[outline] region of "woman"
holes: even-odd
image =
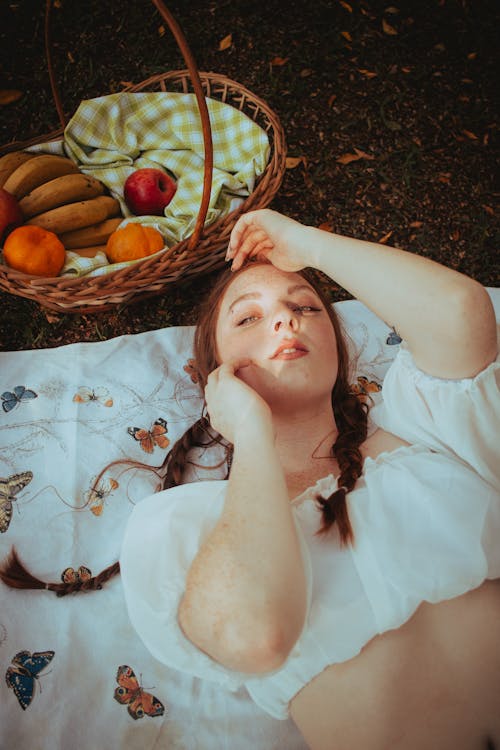
[[[167,486],[180,485],[193,445],[220,441],[228,449],[229,481],[186,484],[151,497],[134,508],[125,537],[120,563],[130,618],[151,653],[167,664],[236,689],[242,682],[259,706],[280,719],[291,714],[311,748],[481,748],[500,741],[499,582],[500,559],[496,538],[500,529],[498,458],[495,436],[498,423],[497,350],[494,314],[488,295],[479,284],[432,261],[394,249],[328,234],[266,210],[243,215],[233,230],[228,255],[234,274],[214,291],[196,338],[196,358],[209,416],[183,438],[169,456]],[[405,342],[384,383],[384,403],[372,410],[372,424],[367,424],[366,412],[347,387],[346,351],[335,315],[301,271],[307,265],[326,273],[397,330]]]

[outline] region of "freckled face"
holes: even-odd
[[[216,342],[219,363],[243,357],[250,357],[255,365],[239,370],[238,376],[257,391],[270,405],[284,398],[323,399],[329,404],[333,386],[337,376],[338,364],[335,333],[326,309],[314,290],[301,275],[281,271],[270,264],[252,266],[236,277],[226,290],[221,302],[216,328]]]

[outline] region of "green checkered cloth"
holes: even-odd
[[[203,191],[204,151],[201,121],[195,95],[175,93],[142,93],[119,93],[82,101],[75,114],[66,127],[62,144],[42,144],[35,149],[65,153],[78,164],[82,172],[93,176],[105,184],[113,197],[119,200],[124,219],[156,227],[162,232],[168,247],[193,234]],[[256,178],[265,170],[270,150],[268,137],[264,130],[243,113],[230,105],[207,98],[213,142],[213,172],[211,196],[205,224],[209,224],[233,210],[253,191]],[[132,216],[123,199],[123,186],[128,176],[137,169],[145,167],[163,168],[173,175],[177,183],[177,191],[162,217]],[[63,273],[99,275],[131,263],[107,265],[104,258],[88,259],[70,252]]]

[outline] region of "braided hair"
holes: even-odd
[[[347,506],[347,495],[354,487],[362,472],[363,460],[360,447],[366,439],[368,406],[353,392],[349,383],[349,368],[348,351],[344,333],[337,315],[329,300],[314,276],[308,271],[298,271],[300,275],[313,287],[321,300],[330,318],[336,339],[338,362],[338,373],[332,392],[332,406],[338,433],[335,441],[330,449],[330,455],[336,459],[340,472],[337,484],[338,488],[328,497],[317,496],[316,501],[321,511],[322,519],[317,534],[324,535],[335,527],[338,531],[341,544],[353,543],[354,537]],[[225,455],[222,461],[210,468],[219,468],[226,463],[226,479],[229,475],[234,447],[211,427],[208,416],[202,413],[201,417],[175,442],[161,466],[155,467],[127,460],[116,461],[104,468],[96,481],[94,487],[109,468],[118,463],[153,472],[160,478],[158,489],[165,489],[180,485],[185,481],[187,467],[195,463],[191,458],[193,449],[200,448],[206,449],[216,445],[222,446]],[[194,356],[198,381],[202,394],[206,385],[209,374],[218,366],[216,338],[216,326],[222,296],[233,279],[248,267],[244,267],[235,273],[228,269],[222,273],[201,308],[194,338]],[[114,563],[96,576],[84,581],[77,580],[69,583],[46,583],[32,576],[23,565],[14,549],[0,568],[0,579],[10,587],[26,589],[47,589],[61,596],[78,591],[98,590],[102,585],[119,572],[119,562]]]

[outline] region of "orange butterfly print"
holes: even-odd
[[[107,407],[111,407],[113,404],[113,400],[108,390],[103,387],[92,388],[85,386],[81,386],[73,398],[73,402],[86,404],[90,403],[101,404]]]
[[[129,427],[127,431],[129,435],[139,442],[143,451],[147,453],[152,453],[155,446],[165,449],[170,444],[170,440],[166,437],[167,429],[167,424],[166,420],[159,418],[153,424],[150,430],[134,427]]]
[[[119,487],[119,483],[113,478],[109,478],[108,480],[104,480],[96,487],[92,487],[87,493],[87,500],[90,506],[90,510],[94,515],[98,516],[102,515],[105,500],[109,495],[110,493]]]
[[[362,401],[368,401],[370,397],[370,393],[374,393],[382,391],[382,386],[378,382],[374,381],[370,381],[364,376],[358,376],[356,384],[351,384],[351,392],[358,396]]]
[[[79,582],[84,582],[90,580],[92,576],[91,570],[84,566],[79,566],[78,570],[75,571],[72,567],[68,567],[62,572],[61,577],[62,582],[67,584],[71,584]]]
[[[127,710],[131,717],[135,720],[142,718],[146,715],[153,717],[162,716],[165,712],[165,708],[159,699],[144,690],[137,679],[133,670],[128,665],[123,665],[118,667],[116,678],[119,686],[115,689],[114,696],[115,700],[123,705],[127,705]]]
[[[186,363],[183,367],[183,369],[190,377],[191,381],[195,384],[199,382],[199,375],[195,358],[189,358]]]

